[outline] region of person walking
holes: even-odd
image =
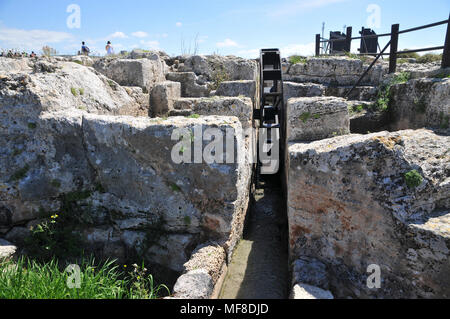
[[[114,50],[110,41],[108,41],[105,50],[106,48],[107,55],[110,56],[114,54]]]
[[[82,42],[82,46],[81,51],[83,56],[84,55],[88,56],[90,52],[90,50],[85,44],[85,42]]]

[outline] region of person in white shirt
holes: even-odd
[[[114,54],[114,50],[112,46],[110,41],[108,41],[106,47],[107,56],[108,55],[112,55]]]

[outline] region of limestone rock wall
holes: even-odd
[[[419,79],[414,79],[402,84],[398,84],[392,87],[391,94],[390,106],[392,121],[392,130],[412,128],[413,129],[425,127],[444,128],[448,128],[450,123],[450,79],[432,79],[423,78]]]
[[[84,221],[76,227],[89,251],[94,251],[103,257],[125,259],[133,252],[152,262],[180,272],[196,246],[209,240],[215,240],[229,256],[241,236],[248,204],[251,175],[250,146],[239,118],[231,116],[173,117],[168,119],[141,117],[135,117],[143,93],[141,88],[123,87],[91,68],[73,62],[51,61],[25,71],[5,72],[0,81],[0,235],[22,248],[23,240],[32,226],[37,224],[43,213],[65,215],[65,201],[69,198]],[[172,140],[172,133],[177,129],[190,130],[193,135],[195,126],[202,132],[212,127],[231,136],[231,154],[225,150],[233,161],[221,163],[175,164],[172,160],[172,151],[178,140]],[[251,100],[235,100],[235,104],[251,108]],[[202,140],[200,135],[200,146],[205,149],[210,141]],[[213,114],[215,110],[208,110],[205,114]]]
[[[450,212],[449,191],[448,157],[449,136],[426,130],[392,132],[367,135],[350,135],[309,143],[289,144],[287,164],[289,233],[290,231],[290,260],[294,261],[302,256],[314,258],[325,264],[330,275],[330,289],[337,298],[354,297],[400,298],[437,297],[449,298],[449,255],[450,240],[447,221]],[[369,289],[366,282],[368,277],[367,268],[371,263],[381,267],[381,289]],[[415,185],[408,184],[405,174],[415,169],[422,177]]]

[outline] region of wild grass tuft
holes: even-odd
[[[80,275],[79,288],[70,288],[68,283],[78,283],[73,281],[74,275],[54,259],[46,263],[41,263],[21,256],[16,262],[10,261],[0,261],[0,299],[157,299],[163,294],[170,294],[169,289],[164,285],[156,285],[152,276],[146,274],[147,270],[134,264],[130,272],[125,272],[113,261],[107,261],[98,265],[93,258],[82,260],[79,265],[80,269]]]

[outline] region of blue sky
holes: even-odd
[[[193,53],[196,46],[198,54],[231,54],[247,57],[256,57],[260,48],[279,47],[283,55],[300,54],[308,55],[313,53],[315,34],[321,32],[322,22],[326,22],[325,33],[343,30],[344,25],[353,26],[355,37],[362,26],[375,21],[374,28],[377,33],[389,32],[391,23],[400,23],[402,29],[447,19],[450,11],[450,0],[444,0],[280,0],[170,0],[166,1],[140,0],[117,1],[112,0],[0,0],[0,49],[13,48],[40,51],[43,45],[49,45],[62,54],[75,54],[79,49],[81,41],[86,41],[91,50],[103,55],[106,41],[111,40],[116,51],[138,48],[147,49],[162,49],[172,56],[184,53]],[[440,27],[401,36],[399,45],[401,49],[443,45],[446,27]],[[71,3],[80,7],[80,29],[67,24],[67,19],[76,11],[66,12]],[[354,51],[359,45],[355,40],[353,44]]]

